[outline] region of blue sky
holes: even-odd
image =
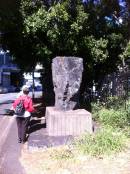
[[[120,6],[125,7],[126,3],[125,0],[119,0]]]
[[[119,0],[120,5],[121,7],[125,7],[126,3],[125,0]],[[100,0],[95,0],[95,4],[97,2],[100,2]],[[83,0],[83,2],[87,1],[88,0]]]

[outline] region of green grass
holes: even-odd
[[[130,137],[129,138],[129,133],[130,127],[129,129],[130,121],[130,110],[129,103],[126,103],[127,107],[127,108],[122,105],[122,100],[120,101],[119,102],[117,98],[110,98],[110,101],[108,101],[109,105],[104,105],[101,103],[93,103],[92,107],[92,111],[93,119],[97,122],[99,123],[100,127],[97,131],[92,134],[85,133],[85,134],[74,140],[74,143],[72,143],[73,148],[72,150],[64,150],[60,152],[55,153],[55,158],[60,159],[70,159],[74,157],[73,149],[78,150],[80,152],[84,154],[88,154],[92,156],[97,156],[97,157],[105,155],[110,155],[114,153],[117,153],[121,151],[126,148],[126,145]]]
[[[108,155],[109,155],[116,152],[120,152],[125,146],[127,138],[125,134],[119,129],[115,129],[115,128],[108,126],[110,127],[106,126],[108,127],[103,127],[95,134],[86,134],[81,137],[79,138],[81,139],[76,140],[74,144],[77,149],[84,154],[89,154],[93,156]]]
[[[113,127],[125,128],[123,127],[128,126],[129,122],[128,118],[127,111],[123,109],[116,110],[112,109],[108,109],[104,108],[98,112],[99,116],[98,120],[101,124],[105,125],[109,125]]]

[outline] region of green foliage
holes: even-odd
[[[105,104],[106,108],[108,108],[109,110],[109,108],[117,110],[121,108],[124,108],[125,106],[125,102],[126,102],[124,97],[116,96],[111,96],[113,97],[108,97],[108,98]]]
[[[93,119],[100,123],[104,125],[108,125],[110,126],[123,128],[127,127],[130,123],[130,113],[129,104],[125,104],[125,102],[123,98],[118,97],[114,96],[116,97],[109,97],[106,103],[103,104],[102,102],[97,103],[93,103],[92,105],[92,109]]]
[[[122,44],[123,39],[123,35],[120,33],[111,33],[111,35],[108,35],[109,42],[110,46],[111,49],[121,46],[120,44]]]
[[[82,138],[77,141],[76,142],[76,146],[81,152],[96,156],[104,155],[108,155],[121,151],[125,148],[126,148],[126,144],[129,139],[129,135],[130,127],[129,129],[130,121],[130,103],[129,99],[127,102],[122,98],[118,97],[114,96],[116,97],[110,97],[108,98],[106,103],[99,102],[97,103],[92,103],[92,110],[93,120],[97,122],[99,126],[95,133],[91,135],[87,134],[85,134]]]
[[[92,115],[94,120],[97,121],[98,121],[99,117],[99,111],[103,109],[104,108],[102,104],[99,102],[97,103],[91,103],[92,111]]]
[[[123,102],[125,100],[122,100],[118,97],[110,97],[108,101],[107,105],[102,105],[104,104],[100,102],[96,103],[92,103],[92,111],[93,119],[100,124],[100,128],[93,134],[92,135],[88,134],[86,134],[78,140],[75,141],[76,146],[81,152],[96,156],[105,155],[109,155],[115,152],[118,152],[124,149],[126,144],[125,144],[128,139],[129,135],[130,114],[128,105],[129,107],[129,102],[127,102],[126,107],[127,108],[124,107]]]
[[[83,27],[88,17],[87,13],[84,13],[83,8],[83,6],[76,7],[77,13],[74,19],[73,18],[72,19],[68,10],[68,5],[70,4],[64,3],[57,3],[48,10],[43,6],[40,7],[37,12],[34,13],[26,17],[24,21],[24,26],[25,26],[24,30],[24,34],[27,35],[33,34],[35,37],[39,39],[40,43],[43,47],[45,45],[41,44],[43,43],[47,44],[43,38],[46,38],[50,45],[49,48],[51,47],[52,50],[49,51],[54,51],[53,49],[56,49],[61,54],[65,54],[70,51],[69,49],[71,48],[71,52],[70,55],[77,51],[76,44],[76,38],[79,34],[79,33],[83,31]],[[45,35],[41,39],[39,36],[39,32],[44,34],[41,35]]]
[[[40,0],[36,0],[35,2],[30,0],[22,0],[20,3],[19,10],[22,15],[23,19],[27,18],[26,17],[31,15],[37,12],[38,10],[42,5],[42,1]]]
[[[98,112],[99,116],[99,122],[105,125],[111,125],[109,126],[124,128],[122,127],[128,126],[129,122],[127,114],[127,111],[124,109],[115,110],[113,109],[104,109],[106,108],[103,109]]]
[[[121,56],[126,59],[129,57],[130,57],[130,40],[127,44],[125,49],[124,50],[123,54]]]
[[[84,43],[86,47],[89,52],[90,56],[93,60],[95,63],[103,62],[107,59],[108,53],[107,49],[105,48],[107,48],[108,40],[101,38],[97,40],[92,36],[87,36],[89,37],[84,38]]]
[[[108,26],[108,21],[104,18],[107,16],[113,16],[114,12],[117,11],[119,12],[119,2],[110,2],[101,1],[96,4],[92,1],[87,1],[87,3],[80,0],[72,1],[73,0],[57,1],[44,1],[38,0],[34,1],[30,0],[21,0],[20,3],[16,3],[17,7],[15,12],[12,10],[7,19],[5,16],[5,12],[1,13],[1,24],[3,31],[10,31],[6,33],[3,42],[11,52],[14,57],[16,61],[24,71],[28,71],[32,70],[37,62],[42,63],[46,72],[50,75],[51,66],[51,62],[54,57],[59,56],[76,56],[84,58],[84,64],[83,85],[82,90],[85,90],[85,86],[90,86],[94,80],[99,83],[101,79],[109,72],[114,71],[120,63],[121,57],[120,56],[124,49],[126,33],[124,33],[124,25],[120,26],[116,25]],[[113,24],[116,24],[114,20],[113,19]],[[16,10],[18,15],[15,14]]]
[[[127,138],[123,132],[119,129],[115,129],[115,128],[108,126],[110,127],[103,127],[94,134],[91,135],[87,134],[86,134],[81,138],[75,142],[76,148],[80,151],[85,154],[89,154],[93,156],[96,156],[109,155],[116,152],[120,152],[125,146],[125,145]]]

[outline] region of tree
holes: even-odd
[[[88,81],[89,83],[92,76],[93,65],[99,62],[103,62],[107,57],[107,41],[104,37],[96,38],[90,31],[90,27],[88,21],[89,16],[85,9],[84,4],[80,1],[74,2],[69,0],[64,2],[59,2],[50,7],[49,9],[42,5],[38,10],[33,13],[28,15],[29,8],[27,11],[28,4],[25,9],[24,0],[22,6],[22,13],[24,17],[24,32],[25,36],[33,36],[33,41],[35,44],[35,49],[40,60],[43,61],[44,65],[50,67],[51,60],[56,56],[79,56],[84,58],[84,65],[86,70],[89,75]],[[50,70],[49,73],[50,75]]]
[[[34,0],[36,1],[28,0],[21,0],[21,4],[17,4],[17,13],[18,15],[14,17],[9,28],[9,33],[5,34],[4,40],[6,44],[9,48],[22,69],[28,71],[33,68],[37,62],[41,62],[45,69],[45,73],[47,78],[46,82],[50,83],[49,81],[51,73],[51,62],[53,57],[60,56],[74,56],[83,57],[84,61],[84,71],[82,87],[82,91],[84,91],[86,87],[92,86],[94,81],[99,83],[104,76],[108,73],[116,70],[117,65],[121,63],[120,55],[122,51],[125,44],[123,39],[126,37],[126,33],[124,29],[124,25],[119,25],[117,21],[118,21],[120,10],[119,2],[116,0],[112,1],[105,1],[103,0],[99,1],[89,0],[85,1],[77,0],[76,1],[70,0],[51,1],[43,0]],[[5,24],[3,30],[8,27],[8,23]]]

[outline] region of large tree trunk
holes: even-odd
[[[51,68],[46,68],[42,78],[43,93],[43,97],[45,101],[46,106],[53,106],[55,101],[54,93],[53,89],[52,74]]]

